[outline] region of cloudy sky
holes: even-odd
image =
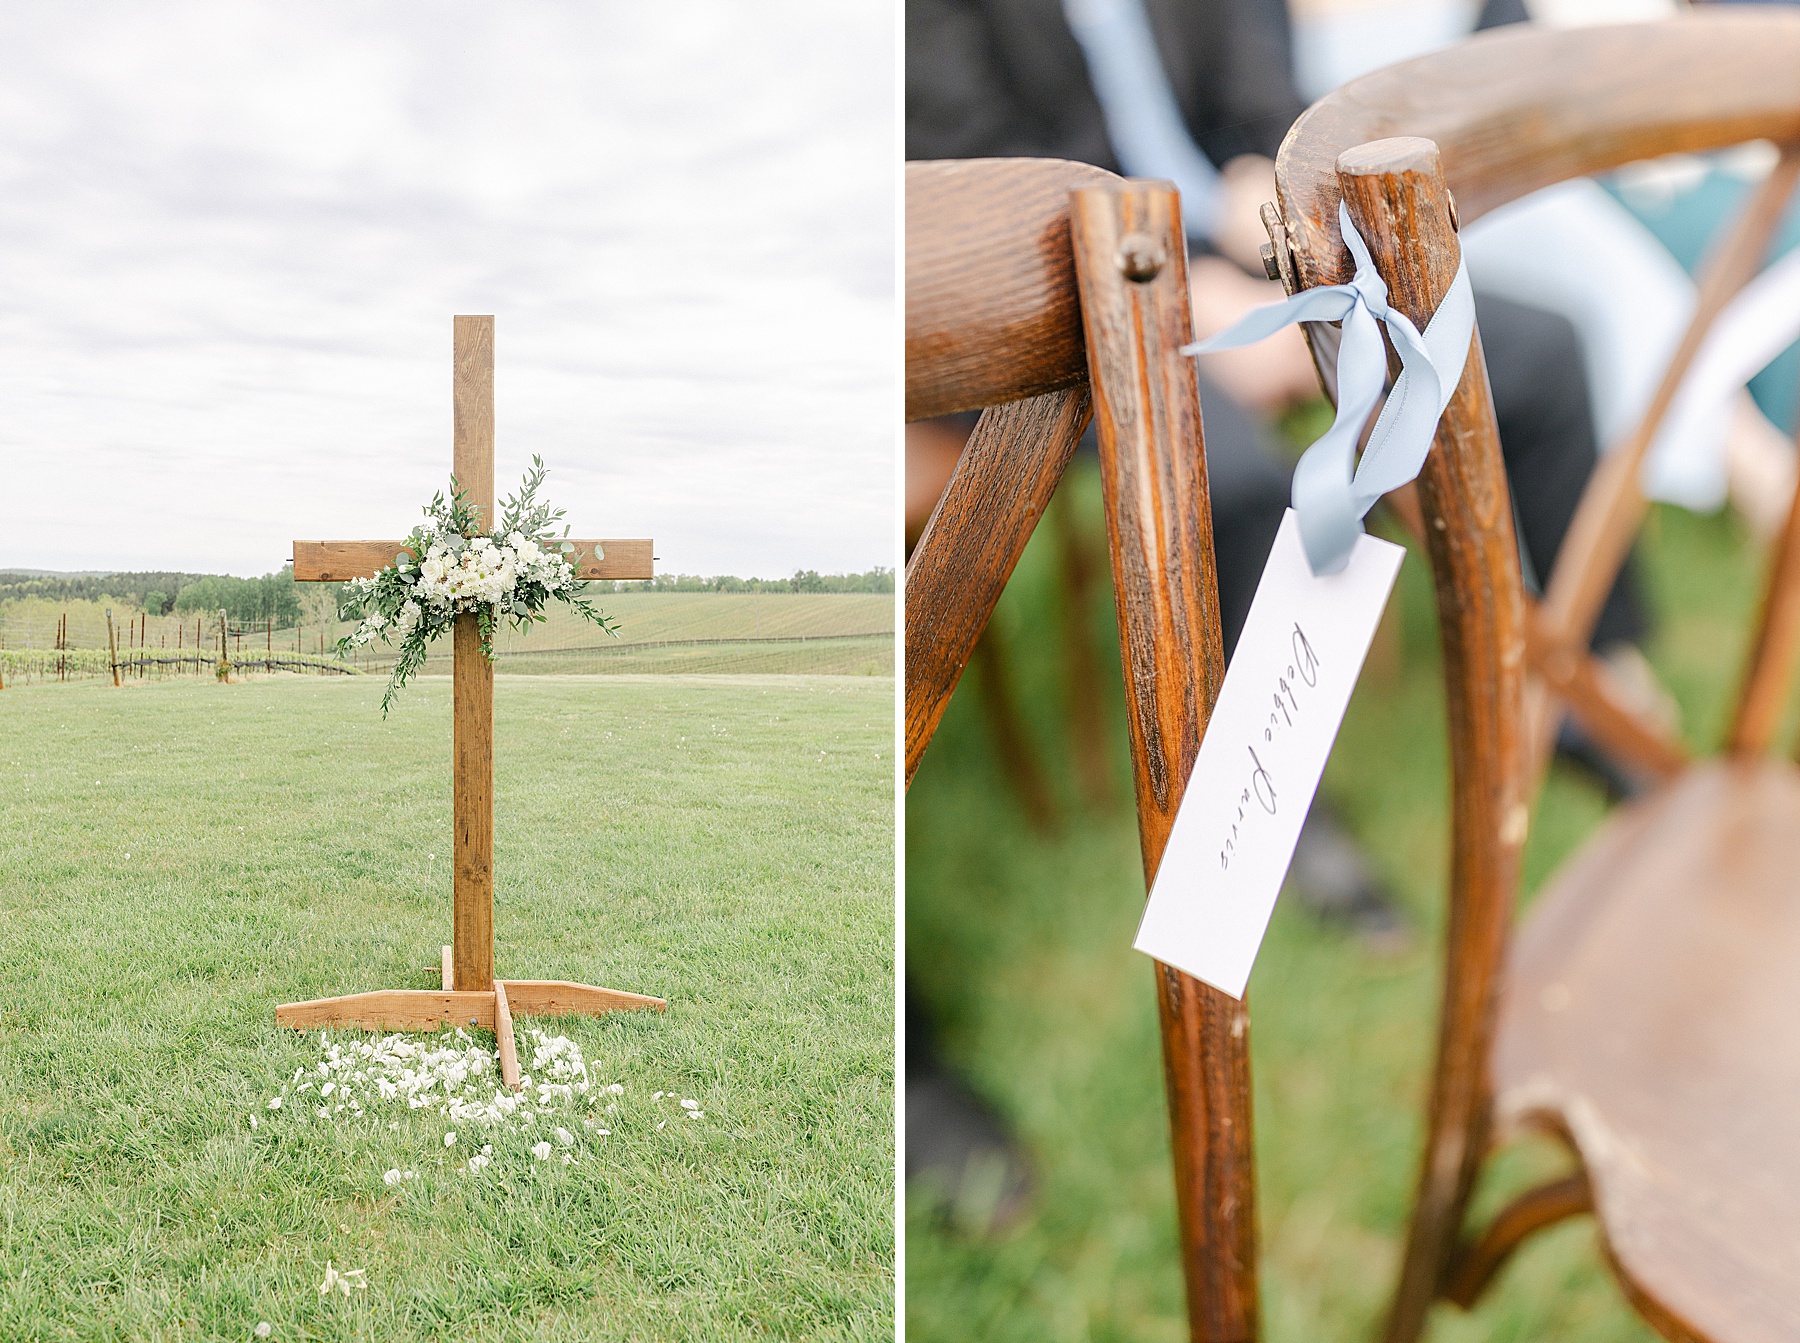
[[[451,314],[496,314],[498,483],[504,495],[536,451],[578,535],[655,536],[662,571],[772,575],[865,568],[894,560],[895,21],[892,0],[505,0],[161,0],[157,3],[15,0],[0,8],[0,567],[266,572],[287,560],[289,539],[403,536],[449,471]]]

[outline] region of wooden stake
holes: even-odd
[[[110,608],[107,608],[106,613],[108,628],[109,654],[109,660],[114,687],[120,687],[120,675],[117,656],[115,631]]]
[[[516,1051],[513,1024],[505,986],[502,981],[495,981],[495,1030],[497,1046],[497,1054],[503,1085],[514,1091],[521,1090],[521,1076]]]

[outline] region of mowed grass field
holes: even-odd
[[[502,977],[571,979],[666,997],[667,1013],[521,1022],[574,1037],[598,1082],[624,1086],[608,1138],[578,1127],[577,1164],[531,1160],[527,1137],[488,1136],[406,1108],[360,1124],[267,1110],[267,1099],[320,1057],[319,1038],[275,1026],[278,1002],[384,987],[435,988],[438,946],[449,940],[450,683],[422,678],[383,722],[378,677],[30,686],[0,692],[0,1280],[0,1339],[247,1340],[261,1321],[275,1340],[595,1340],[872,1339],[890,1336],[893,1305],[893,681],[876,678],[498,678],[497,685],[496,939]],[[657,1089],[697,1100],[703,1121],[660,1123]],[[458,1168],[480,1142],[495,1143],[494,1165],[475,1179]],[[320,1295],[328,1262],[367,1286]],[[382,1177],[396,1167],[418,1172],[397,1188]]]
[[[907,1336],[916,1343],[1186,1339],[1151,964],[1129,948],[1144,899],[1109,594],[1098,597],[1083,622],[1108,665],[1105,705],[1118,807],[1099,811],[1081,804],[1066,723],[1057,560],[1044,527],[1021,563],[998,612],[1031,742],[1057,789],[1062,822],[1052,835],[1032,830],[995,759],[972,675],[959,690],[907,798],[908,973],[943,1030],[945,1052],[1014,1125],[1038,1166],[1035,1211],[1010,1235],[970,1237],[914,1208],[908,1218]],[[1419,931],[1411,951],[1385,959],[1281,903],[1250,984],[1265,1338],[1274,1343],[1324,1343],[1375,1338],[1393,1283],[1414,1187],[1437,1012],[1448,862],[1447,763],[1435,616],[1426,564],[1411,554],[1327,772],[1325,791],[1390,883]],[[1760,552],[1733,519],[1657,509],[1640,550],[1658,631],[1647,652],[1681,704],[1687,740],[1709,750],[1720,738],[1759,586]],[[1438,1307],[1429,1332],[1434,1343],[1555,1339],[1562,1343],[1646,1343],[1655,1336],[1630,1311],[1602,1262],[1590,1218],[1578,1218],[1530,1241],[1473,1314]],[[1598,790],[1559,767],[1535,811],[1523,902],[1606,814]],[[1549,1144],[1515,1149],[1478,1193],[1478,1216],[1568,1162]],[[1102,545],[1096,472],[1075,475],[1054,507],[1074,507],[1092,546]]]

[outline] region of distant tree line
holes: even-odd
[[[33,596],[53,601],[108,600],[156,614],[227,612],[232,623],[250,625],[272,617],[278,627],[292,626],[302,614],[302,602],[289,565],[257,578],[171,572],[125,572],[106,575],[37,574],[0,570],[0,601]],[[891,593],[896,589],[893,569],[879,566],[862,573],[824,575],[804,569],[785,579],[740,578],[735,576],[662,575],[647,581],[599,581],[589,584],[590,591],[728,592],[733,593]],[[317,586],[335,591],[336,583]]]
[[[109,600],[157,614],[215,613],[223,608],[232,622],[249,625],[271,617],[278,626],[293,625],[301,613],[301,605],[290,565],[257,578],[174,572],[125,572],[103,575],[40,575],[0,571],[0,601],[31,596],[52,601]]]
[[[890,567],[878,566],[861,573],[822,575],[813,570],[797,570],[790,579],[741,578],[730,575],[703,576],[682,574],[665,574],[643,581],[601,580],[589,584],[589,591],[729,592],[737,593],[892,593],[895,589],[895,573]]]

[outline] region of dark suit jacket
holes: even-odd
[[[906,0],[906,157],[913,159],[1007,156],[1043,156],[1079,160],[1119,172],[1080,49],[1063,16],[1060,0]],[[1272,156],[1288,128],[1303,108],[1292,86],[1289,30],[1283,0],[1144,0],[1163,62],[1191,135],[1215,165],[1247,151]]]

